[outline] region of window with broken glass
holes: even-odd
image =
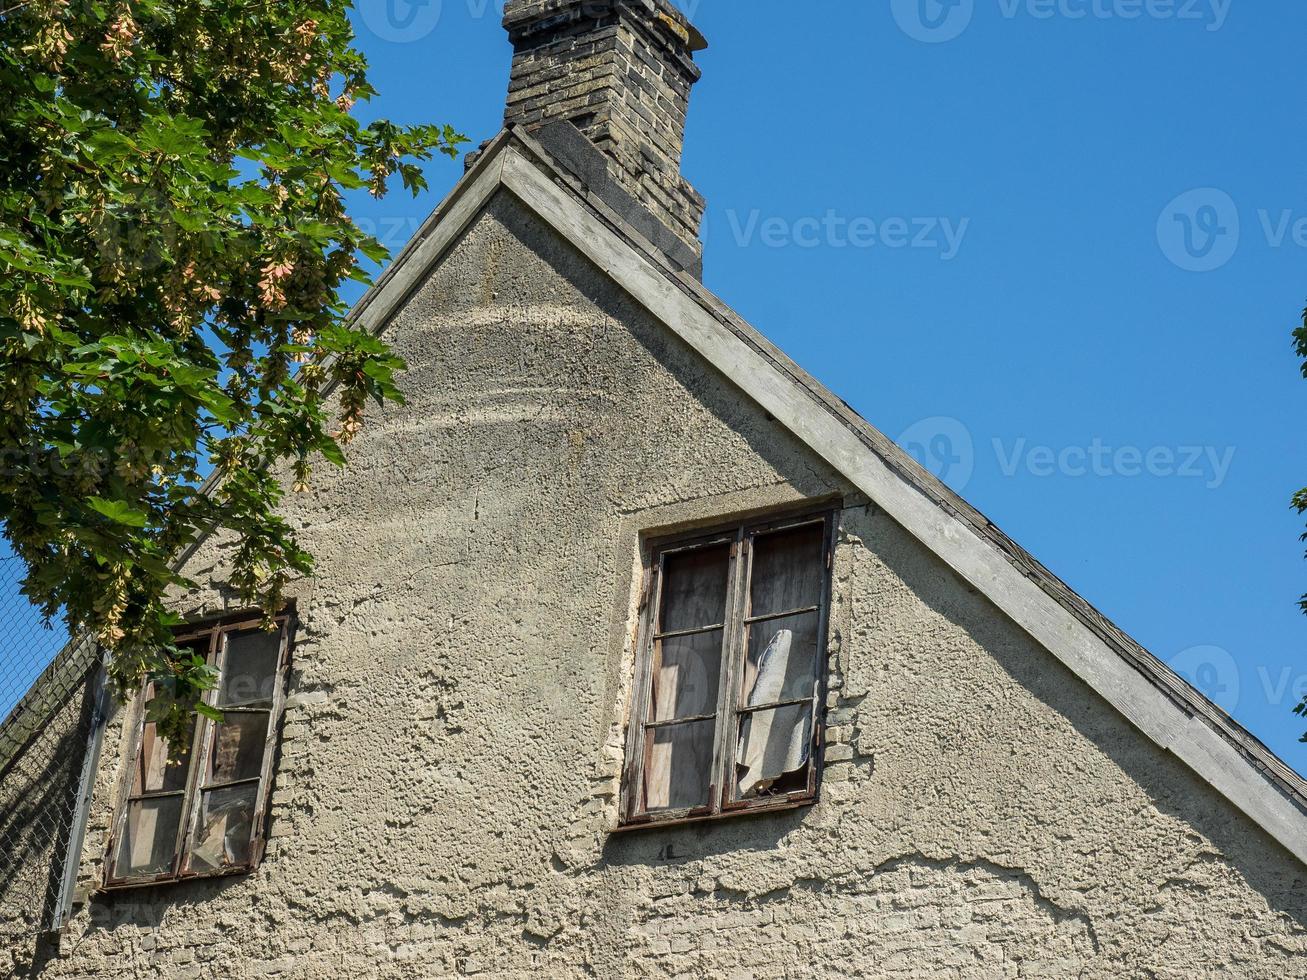
[[[152,683],[146,685],[132,744],[133,763],[121,792],[106,861],[105,887],[120,887],[247,872],[259,864],[264,847],[264,821],[280,717],[283,710],[291,631],[290,616],[279,616],[272,632],[265,629],[257,616],[190,629],[177,637],[177,646],[200,653],[218,672],[218,682],[204,700],[222,719],[198,716],[185,751],[171,753],[142,706],[155,694]]]
[[[647,571],[623,802],[624,826],[697,819],[809,803],[817,797],[834,514],[825,512],[737,525],[717,532],[655,545]]]

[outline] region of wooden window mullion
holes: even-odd
[[[828,697],[828,683],[830,670],[828,641],[833,593],[835,547],[838,524],[833,514],[827,514],[823,531],[823,582],[821,594],[818,633],[817,681],[814,688],[815,701],[811,724],[810,767],[808,785],[809,796],[816,798],[820,776],[824,762],[826,702]]]
[[[147,686],[142,684],[138,716],[135,720],[134,733],[129,744],[129,763],[120,780],[117,812],[111,824],[105,854],[105,865],[108,877],[112,879],[120,878],[119,860],[121,856],[126,829],[131,813],[132,789],[137,768],[140,764],[147,714],[143,696]]]
[[[763,704],[746,706],[736,706],[735,710],[737,718],[751,714],[799,705],[799,704],[810,703],[815,699],[812,695]]]
[[[817,647],[814,662],[815,677],[808,696],[785,699],[775,703],[741,707],[737,701],[735,725],[745,716],[805,704],[809,705],[809,758],[805,789],[785,794],[787,798],[800,797],[815,801],[823,760],[825,703],[829,670],[827,640],[832,585],[834,538],[836,524],[832,515],[828,514],[819,522],[790,522],[759,526],[751,529],[750,541],[760,536],[778,533],[809,523],[821,523],[821,584],[818,605],[776,615],[747,616],[746,623],[750,627],[789,616],[816,613],[818,622],[816,632]],[[732,802],[728,796],[725,807],[737,811],[745,811],[760,806],[756,801],[744,799]],[[749,581],[746,586],[751,594],[753,571],[751,562]],[[740,690],[739,696],[742,701],[746,693]]]
[[[645,670],[644,684],[641,695],[640,712],[642,723],[639,730],[638,740],[640,753],[640,800],[647,799],[648,730],[647,726],[653,699],[653,663],[652,652],[655,641],[654,636],[658,629],[661,615],[664,585],[666,577],[666,553],[659,556],[659,566],[654,588],[654,601],[650,608],[650,628],[645,640],[644,652],[641,657]],[[647,804],[640,804],[642,809],[647,809]]]
[[[647,730],[653,730],[700,722],[708,721],[717,719],[718,715],[715,711],[714,713],[659,721],[646,721],[643,727]]]
[[[777,619],[794,617],[805,614],[819,612],[821,607],[814,605],[781,612],[769,613],[757,616],[749,616],[744,619],[744,625],[752,625]]]
[[[736,654],[734,671],[725,720],[732,737],[724,744],[726,767],[732,779],[723,787],[720,803],[723,812],[731,808],[734,795],[742,713],[740,709],[745,696],[742,685],[745,674],[751,624],[754,620],[751,605],[751,586],[753,571],[753,532],[743,526],[740,530],[740,548],[743,556],[739,581],[740,595],[734,628],[736,636]]]
[[[627,818],[631,819],[644,810],[647,725],[652,693],[652,652],[661,604],[665,561],[665,554],[658,553],[656,568],[651,569],[646,584],[646,598],[636,650],[636,675],[633,687],[630,733],[628,741],[628,753],[631,760],[628,782],[628,801]]]
[[[747,564],[743,535],[738,529],[732,544],[728,570],[729,582],[726,599],[721,672],[717,713],[712,777],[710,783],[710,801],[713,814],[720,814],[727,796],[732,769],[731,759],[733,754],[730,733],[733,693],[738,669],[740,621],[741,583],[742,570]]]
[[[187,796],[179,829],[180,836],[174,874],[180,876],[184,874],[189,860],[194,828],[199,813],[200,787],[210,748],[215,724],[211,719],[198,714],[196,730],[190,761],[190,772],[187,784]],[[218,670],[218,685],[203,694],[203,700],[206,705],[212,706],[221,683],[226,632],[220,628],[215,628],[212,632],[207,663]]]
[[[699,635],[706,633],[714,632],[728,628],[728,623],[718,623],[709,626],[666,632],[656,632],[652,634],[652,640],[659,640],[674,639]]]
[[[273,676],[273,695],[268,717],[263,759],[251,828],[252,838],[250,852],[251,867],[257,867],[261,862],[266,848],[269,802],[278,735],[285,703],[291,639],[290,619],[281,622],[280,646]]]

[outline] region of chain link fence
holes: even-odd
[[[100,664],[93,642],[70,643],[62,628],[48,628],[18,589],[25,570],[21,561],[0,545],[0,854],[0,936],[39,933],[59,926],[66,891],[65,876],[69,843],[79,838],[77,814],[96,710],[94,677]]]

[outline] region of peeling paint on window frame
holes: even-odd
[[[799,809],[819,802],[825,738],[825,718],[829,671],[829,637],[835,543],[838,530],[839,506],[829,503],[818,506],[809,504],[779,509],[751,519],[728,521],[692,532],[647,540],[641,547],[645,554],[634,674],[626,732],[626,763],[623,772],[616,833],[720,820],[734,816]],[[749,587],[755,537],[818,523],[823,525],[822,585],[817,636],[816,670],[806,788],[772,797],[732,800],[732,782],[725,777],[734,768],[739,717],[735,688],[747,654],[746,622],[749,617]],[[651,703],[653,648],[666,556],[730,542],[730,550],[722,667],[719,683],[713,762],[707,805],[677,810],[648,811],[640,808],[645,770],[645,729]]]
[[[249,860],[241,865],[219,870],[197,872],[187,871],[203,788],[200,784],[217,722],[199,715],[186,764],[188,771],[170,871],[152,875],[115,877],[119,846],[133,798],[132,788],[142,746],[146,718],[144,695],[149,685],[147,680],[135,699],[131,734],[126,742],[114,811],[104,851],[101,892],[117,891],[178,882],[251,874],[260,866],[266,849],[268,814],[276,756],[287,697],[287,683],[297,622],[293,605],[274,618],[281,634],[265,743],[252,820]],[[263,627],[263,615],[257,612],[244,612],[178,627],[175,638],[178,644],[209,637],[208,664],[224,670],[229,635]],[[213,706],[222,688],[221,673],[214,687],[205,694],[204,703]]]

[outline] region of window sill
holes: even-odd
[[[720,822],[745,817],[782,813],[812,807],[819,803],[819,796],[806,796],[796,799],[788,798],[779,802],[738,807],[716,813],[664,819],[655,818],[622,823],[610,829],[610,835],[623,835],[638,832]]]
[[[181,885],[188,883],[206,881],[252,875],[258,867],[244,867],[237,869],[199,874],[175,875],[163,876],[145,880],[119,881],[101,884],[94,894],[103,895],[148,888]]]

